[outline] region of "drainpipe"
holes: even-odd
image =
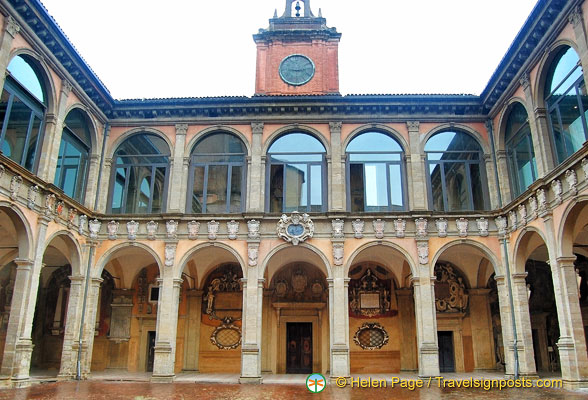
[[[502,241],[503,249],[505,256],[505,265],[507,282],[507,286],[509,298],[509,303],[511,310],[511,322],[514,339],[513,341],[514,361],[514,373],[515,379],[519,379],[519,367],[518,344],[518,337],[516,324],[511,277],[508,253],[508,246],[507,242],[504,238]],[[499,178],[493,134],[493,125],[491,120],[487,120],[486,125],[490,139],[491,150],[495,176],[496,186],[498,197],[499,208],[503,207],[502,197],[500,189]]]
[[[87,305],[87,300],[89,289],[89,284],[94,253],[95,251],[95,246],[91,246],[89,252],[88,263],[86,273],[82,310],[79,334],[77,359],[76,372],[76,380],[81,380],[81,364],[82,354],[83,330]],[[110,129],[108,121],[104,126],[102,148],[101,153],[100,166],[97,180],[98,186],[97,184],[98,189],[100,186],[103,168],[102,167],[104,160],[106,144]],[[99,194],[96,192],[94,207],[94,211],[98,209]]]

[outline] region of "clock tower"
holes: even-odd
[[[256,78],[255,95],[306,95],[339,94],[338,61],[338,46],[341,36],[334,28],[326,27],[326,19],[322,18],[320,8],[318,18],[313,14],[310,8],[310,0],[286,0],[286,6],[283,16],[277,17],[277,11],[269,21],[269,28],[261,29],[253,37],[257,47]]]

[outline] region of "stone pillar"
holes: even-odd
[[[50,183],[54,183],[55,174],[61,142],[62,133],[66,116],[67,102],[68,97],[72,89],[72,85],[66,80],[62,80],[61,89],[57,106],[55,110],[55,114],[52,119],[50,114],[47,118],[44,130],[44,136],[41,145],[41,151],[39,155],[39,163],[37,171],[37,175],[42,179]]]
[[[400,359],[401,371],[417,371],[417,350],[414,302],[413,290],[408,288],[396,290],[398,305],[399,318],[400,322],[401,340]]]
[[[554,169],[559,163],[556,157],[552,144],[553,143],[551,136],[547,114],[547,109],[536,107],[534,110],[534,114],[529,115],[530,125],[535,124],[536,128],[536,137],[532,136],[534,144],[534,149],[536,157],[538,152],[540,153],[543,160],[542,166],[544,174],[546,174]],[[538,172],[539,178],[545,176],[540,173],[539,165],[538,167]]]
[[[109,193],[111,177],[112,159],[107,157],[104,161],[102,174],[100,183],[98,181],[98,185],[100,189],[97,195],[99,198],[98,204],[98,208],[97,212],[106,212],[108,206],[107,202]]]
[[[578,55],[583,66],[584,81],[588,83],[588,45],[585,25],[581,7],[579,4],[571,12],[568,18],[569,22],[573,27],[575,38],[576,46],[577,44]]]
[[[330,122],[329,125],[331,136],[330,144],[331,146],[331,158],[329,179],[328,183],[329,191],[329,211],[345,211],[346,207],[346,189],[345,166],[344,150],[341,143],[341,134],[342,122]]]
[[[261,374],[261,340],[263,289],[264,279],[258,279],[258,265],[257,252],[259,245],[258,241],[250,241],[248,244],[248,266],[245,272],[246,276],[243,280],[243,306],[242,329],[242,343],[241,372],[240,383],[261,383],[262,379]]]
[[[195,289],[187,292],[187,303],[188,314],[186,328],[185,352],[184,357],[184,370],[189,371],[199,371],[199,365],[200,333],[202,299],[203,291]]]
[[[548,161],[545,157],[549,151],[550,155],[552,151],[551,146],[551,142],[548,137],[542,137],[539,130],[537,118],[533,118],[532,112],[528,117],[532,140],[533,142],[533,150],[535,155],[537,170],[537,177],[543,177],[551,170],[547,169]],[[520,79],[520,83],[523,89],[525,97],[526,107],[527,110],[535,110],[535,104],[531,87],[529,74],[525,72]]]
[[[181,202],[182,198],[182,194],[186,193],[187,176],[183,176],[183,163],[186,139],[186,135],[188,127],[188,124],[175,124],[176,131],[171,172],[168,188],[168,193],[167,210],[171,213],[181,213],[185,206],[185,197],[184,199],[184,203]]]
[[[568,388],[588,387],[588,359],[584,329],[578,294],[577,279],[574,266],[575,256],[573,257],[558,257],[555,263],[551,262],[551,266],[560,332],[560,337],[557,343],[560,358],[562,377]]]
[[[472,338],[474,355],[475,369],[495,369],[494,344],[490,307],[488,296],[491,289],[479,288],[469,290],[470,313],[472,329]]]
[[[482,183],[483,190],[487,190],[488,196],[490,209],[495,209],[499,208],[499,202],[498,195],[495,189],[497,187],[496,176],[494,172],[494,165],[490,154],[484,154],[483,159],[485,166],[486,184]],[[482,177],[485,175],[482,173]]]
[[[175,356],[177,331],[179,299],[182,279],[173,278],[173,268],[167,266],[161,271],[163,278],[158,279],[160,290],[160,295],[158,304],[156,334],[156,341],[154,349],[154,366],[151,381],[159,383],[173,382],[175,375]]]
[[[330,374],[332,379],[339,377],[350,378],[349,333],[348,290],[349,278],[344,277],[343,266],[337,266],[333,268],[334,277],[328,280],[329,288],[330,345],[331,350],[330,359]]]
[[[502,150],[497,150],[496,155],[497,167],[499,176],[504,177],[509,177],[508,167],[508,163],[506,151]],[[507,204],[513,200],[511,191],[509,183],[511,179],[500,179],[499,184],[504,204]]]
[[[428,255],[428,240],[421,240],[416,243],[419,248],[419,263],[417,267],[418,275],[413,277],[412,282],[414,290],[415,312],[417,333],[418,363],[419,368],[418,375],[421,377],[434,377],[440,375],[438,345],[436,313],[434,286],[435,277],[431,277]]]
[[[9,59],[12,47],[12,43],[14,38],[20,31],[20,27],[19,25],[12,16],[9,16],[4,19],[4,27],[0,44],[0,87],[4,87],[5,76],[6,76],[5,72],[10,60]]]
[[[95,323],[99,300],[100,289],[103,279],[99,278],[91,278],[88,290],[86,306],[86,314],[84,318],[83,334],[82,339],[82,347],[81,374],[84,379],[90,375],[92,358],[93,346],[95,335]],[[79,348],[79,326],[78,324],[76,334],[77,340],[73,347],[77,352]]]
[[[500,320],[501,324],[502,344],[504,351],[504,355],[505,371],[507,376],[511,376],[514,375],[514,361],[513,344],[514,338],[512,328],[512,319],[511,312],[512,312],[509,301],[509,297],[507,283],[504,275],[495,275],[495,279],[497,284],[497,288],[499,303]]]
[[[97,179],[100,166],[100,155],[90,155],[89,160],[88,170],[87,181],[84,198],[84,206],[90,209],[94,209],[95,199],[99,192],[98,187]]]
[[[76,344],[76,340],[79,336],[79,325],[81,321],[82,306],[84,293],[84,286],[85,278],[81,275],[69,277],[71,283],[67,311],[66,323],[64,335],[63,346],[59,376],[62,378],[72,378],[76,376],[77,358],[77,349],[74,350],[74,344]]]
[[[421,124],[417,121],[408,121],[407,126],[409,135],[410,151],[410,157],[411,179],[409,183],[409,189],[412,185],[412,189],[409,194],[409,203],[406,208],[415,211],[428,209],[428,192],[426,182],[426,172],[425,168],[424,155],[421,151],[421,141],[419,129]]]
[[[248,172],[248,177],[247,208],[248,212],[264,212],[264,190],[265,186],[264,175],[264,167],[262,164],[262,138],[264,126],[264,123],[254,122],[256,123],[251,123],[252,133],[252,137],[250,161]]]
[[[523,376],[536,376],[536,368],[534,354],[534,349],[532,337],[532,330],[528,302],[528,291],[525,279],[528,273],[511,273],[511,277],[513,298],[514,310],[517,332],[517,349],[519,361],[519,374]],[[511,342],[507,346],[505,342],[505,348],[509,352],[513,352],[513,346]],[[503,326],[511,321],[502,321]]]

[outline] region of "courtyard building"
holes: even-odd
[[[262,374],[322,373],[334,378],[363,374],[411,372],[427,378],[449,372],[499,371],[509,376],[560,375],[567,387],[588,387],[588,101],[586,83],[588,76],[588,2],[581,0],[539,0],[480,95],[340,95],[337,48],[343,36],[304,0],[286,0],[286,8],[253,36],[257,53],[254,95],[240,97],[116,100],[84,61],[39,0],[0,0],[0,213],[0,386],[28,386],[32,370],[55,370],[61,379],[85,378],[98,371],[151,372],[152,382],[171,382],[180,371],[239,374],[241,382],[262,382]]]

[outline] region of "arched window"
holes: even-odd
[[[445,131],[433,135],[425,145],[426,161],[428,172],[429,188],[429,200],[433,211],[445,211],[484,210],[487,193],[487,186],[482,183],[486,181],[482,160],[483,153],[477,141],[468,134],[458,131]]]
[[[85,192],[87,175],[89,153],[91,146],[91,140],[89,126],[86,116],[81,110],[75,109],[68,114],[65,120],[58,157],[54,184],[63,190],[65,194],[79,202],[83,202]]]
[[[404,168],[402,163],[403,153],[402,149],[398,142],[386,134],[378,132],[365,132],[354,138],[347,147],[347,165],[349,209],[353,212],[370,212],[400,210],[404,210]]]
[[[282,136],[273,142],[268,151],[267,176],[267,200],[269,212],[290,212],[294,211],[311,212],[320,212],[326,210],[326,197],[325,178],[326,168],[325,157],[326,151],[321,142],[312,136],[304,133],[291,133]]]
[[[32,64],[25,57],[15,56],[7,67],[9,73],[6,78],[0,102],[0,120],[2,124],[0,135],[0,148],[3,154],[31,171],[36,169],[43,127],[46,104],[44,90],[39,77]]]
[[[187,209],[194,213],[235,213],[242,212],[244,208],[245,166],[246,148],[242,141],[234,135],[226,133],[215,133],[206,136],[197,142],[191,154],[189,182],[192,184],[188,191],[192,194],[188,199]]]
[[[133,135],[127,139],[119,146],[114,155],[113,160],[110,196],[111,201],[109,211],[113,213],[159,213],[165,210],[170,152],[168,145],[163,139],[153,134],[142,133]]]
[[[552,63],[547,76],[545,87],[545,100],[548,111],[550,124],[556,151],[557,161],[561,163],[579,149],[586,140],[587,128],[585,114],[588,109],[588,98],[582,70],[577,53],[570,47],[566,46],[558,52]]]
[[[513,198],[516,197],[526,190],[537,178],[536,165],[532,139],[526,110],[523,105],[519,103],[515,103],[511,108],[507,121],[505,134],[506,148],[511,186],[513,194]]]

